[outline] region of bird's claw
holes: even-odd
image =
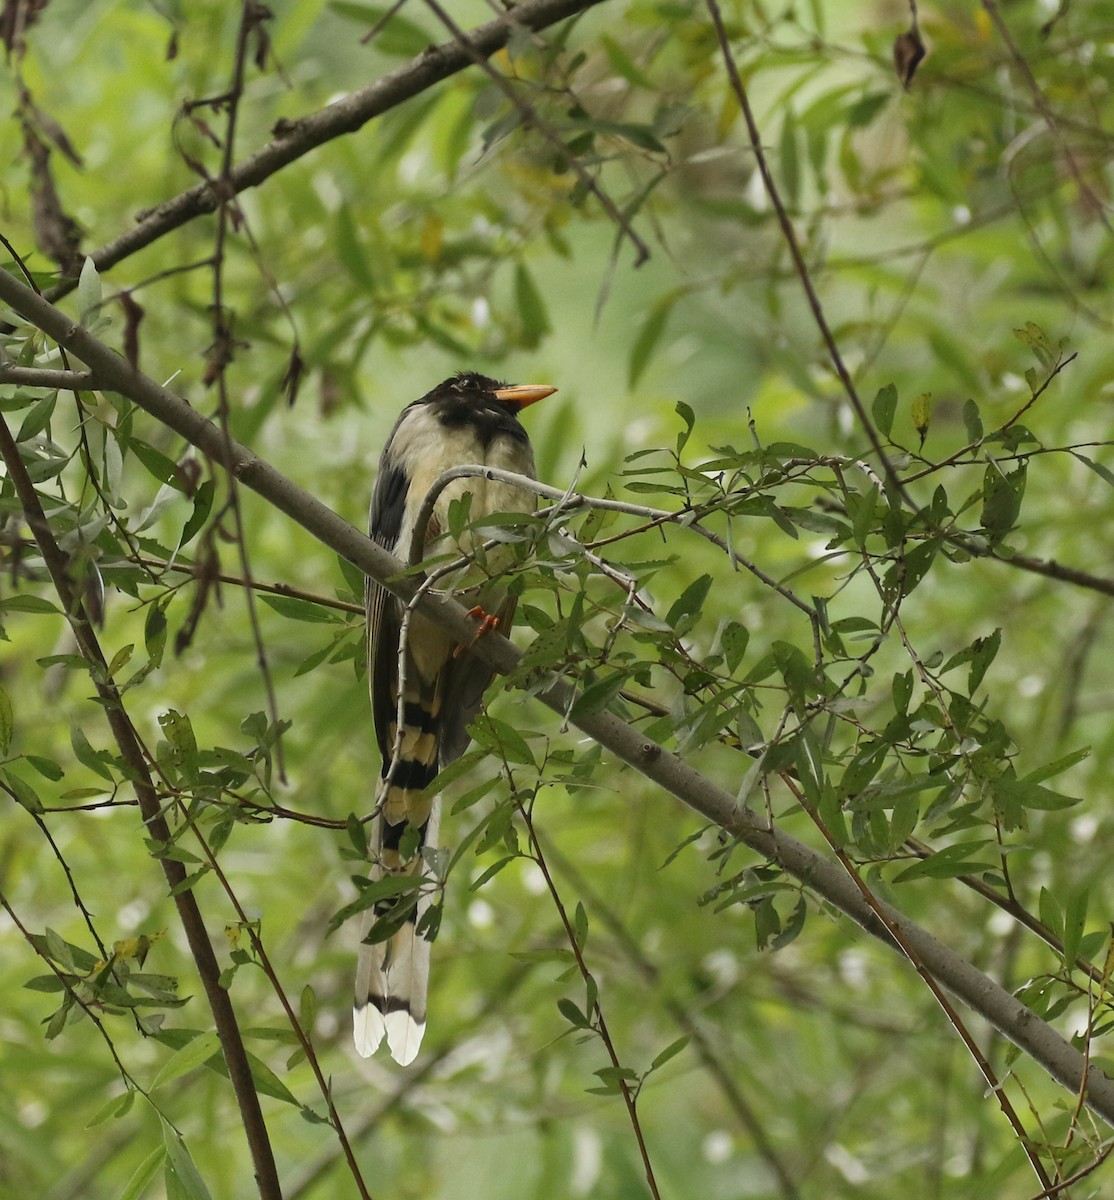
[[[487,613],[481,606],[477,605],[468,610],[468,615],[479,620],[479,625],[471,641],[466,644],[458,644],[454,650],[452,657],[457,659],[486,634],[499,628],[501,623],[500,618],[495,615]]]

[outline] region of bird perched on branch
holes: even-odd
[[[437,914],[430,910],[434,882],[419,883],[434,859],[439,819],[440,797],[422,800],[422,791],[468,746],[468,731],[493,672],[420,614],[412,614],[401,653],[404,605],[369,579],[366,595],[371,702],[382,766],[369,842],[372,883],[391,880],[364,918],[354,1004],[354,1036],[360,1055],[371,1055],[385,1036],[393,1058],[404,1066],[416,1057],[424,1033],[430,944]],[[403,410],[382,453],[370,511],[370,537],[404,561],[418,562],[440,554],[473,556],[478,546],[467,532],[458,541],[448,533],[450,503],[469,495],[469,521],[497,512],[532,511],[535,495],[509,483],[471,476],[437,484],[444,472],[473,463],[535,478],[531,443],[518,417],[522,409],[556,391],[550,386],[504,384],[470,371],[445,381]],[[464,578],[463,594],[479,601],[480,631],[496,625],[507,631],[515,605],[495,580],[473,566]]]

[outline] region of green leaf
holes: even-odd
[[[46,779],[53,781],[57,781],[63,778],[64,774],[62,767],[53,760],[35,755],[26,754],[22,757],[30,766]]]
[[[620,1066],[608,1066],[596,1070],[593,1072],[607,1088],[609,1092],[619,1091],[622,1083],[632,1083],[638,1081],[638,1075],[633,1069]]]
[[[636,64],[622,45],[614,38],[605,33],[600,35],[600,41],[612,70],[632,85],[646,89],[656,93],[657,89],[654,83]]]
[[[1023,463],[1006,475],[996,464],[992,463],[985,469],[983,485],[983,506],[979,522],[990,537],[992,545],[997,545],[1014,527],[1019,515],[1027,478],[1027,466]]]
[[[20,443],[27,441],[39,434],[47,425],[53,413],[57,398],[57,392],[53,391],[44,396],[33,405],[25,417],[16,436],[16,441]]]
[[[913,546],[890,569],[885,576],[884,583],[887,595],[908,596],[924,578],[936,557],[941,545],[941,539],[933,538]]]
[[[528,743],[519,731],[508,723],[493,717],[489,714],[481,714],[472,725],[476,742],[511,762],[533,767],[537,763]]]
[[[349,919],[373,906],[381,900],[407,896],[411,901],[426,883],[420,876],[400,875],[388,875],[362,888],[356,899],[333,914],[328,925],[328,932],[333,932]],[[389,937],[392,931],[391,922],[381,919],[373,930],[382,933],[384,938]],[[405,902],[400,902],[397,908],[397,914],[400,919],[405,916],[407,909]]]
[[[203,528],[211,511],[215,495],[215,482],[211,479],[206,479],[199,484],[193,497],[193,509],[183,528],[179,543],[180,548],[186,546]]]
[[[1081,797],[1074,797],[1059,793],[1025,779],[1001,778],[992,782],[992,791],[1008,802],[1014,802],[1024,808],[1046,811],[1058,811],[1081,803]]]
[[[487,795],[495,786],[499,778],[494,774],[459,796],[455,801],[451,810],[453,815],[463,812],[477,803]]]
[[[974,443],[982,440],[984,430],[978,406],[974,400],[968,399],[964,404],[962,413],[966,434],[969,442]]]
[[[143,1160],[133,1173],[124,1190],[120,1195],[120,1200],[140,1200],[147,1193],[149,1185],[166,1159],[166,1152],[164,1147],[158,1147]]]
[[[689,1043],[692,1035],[686,1034],[670,1044],[654,1058],[647,1073],[657,1070],[681,1052]]]
[[[346,822],[346,832],[353,847],[361,859],[366,859],[368,854],[368,834],[365,824],[353,813],[349,813]]]
[[[126,1115],[132,1108],[137,1094],[135,1088],[128,1088],[123,1094],[114,1097],[101,1107],[85,1126],[89,1129],[113,1119],[118,1119]]]
[[[342,203],[337,210],[335,229],[335,246],[338,261],[349,274],[360,289],[370,296],[376,292],[377,284],[360,238],[350,205]]]
[[[632,344],[628,362],[628,387],[632,390],[638,385],[664,332],[677,297],[670,295],[656,302],[651,308]]]
[[[92,747],[81,728],[77,725],[76,721],[71,719],[71,743],[75,756],[79,762],[100,777],[111,783],[115,783],[115,777],[105,762],[103,752],[98,752]]]
[[[863,128],[870,124],[886,104],[893,98],[889,91],[877,91],[865,94],[849,107],[846,111],[846,117],[849,128]],[[818,10],[823,6],[817,5]]]
[[[1071,451],[1074,457],[1083,463],[1101,478],[1110,486],[1114,486],[1114,473],[1102,464],[1098,463],[1077,451]]]
[[[1064,920],[1062,911],[1056,898],[1047,887],[1042,886],[1039,895],[1038,911],[1041,922],[1058,938],[1062,941]]]
[[[522,344],[529,349],[535,348],[551,329],[544,299],[525,263],[519,262],[515,269],[514,285],[516,306],[522,329]]]
[[[299,1024],[307,1036],[311,1034],[315,1026],[318,1007],[316,993],[311,985],[307,983],[302,990],[299,1002]]]
[[[169,602],[169,596],[149,605],[144,626],[144,636],[145,646],[152,668],[158,667],[162,661],[167,635],[166,607]]]
[[[1032,322],[1027,322],[1024,328],[1015,328],[1013,331],[1016,338],[1032,350],[1040,366],[1046,371],[1052,370],[1061,355],[1061,349],[1053,344],[1048,336],[1039,326]]]
[[[1065,911],[1064,918],[1063,951],[1065,962],[1070,965],[1078,957],[1086,919],[1089,897],[1087,888],[1080,888],[1070,895]]]
[[[338,554],[336,558],[336,563],[348,588],[354,596],[362,600],[365,588],[365,577],[361,571]]]
[[[174,461],[151,446],[137,439],[131,439],[128,443],[129,450],[151,475],[162,484],[169,486],[179,492],[185,492],[185,486],[177,465]]]
[[[728,670],[734,672],[743,661],[749,641],[749,632],[747,628],[735,620],[728,620],[720,633],[720,645]]]
[[[61,610],[52,602],[41,597],[30,595],[14,595],[0,601],[0,612],[17,612],[39,614],[59,614]]]
[[[164,736],[169,744],[179,757],[186,758],[195,756],[197,752],[197,744],[191,722],[188,716],[173,709],[169,709],[160,713],[157,719]]]
[[[253,1081],[258,1092],[296,1107],[302,1107],[297,1099],[264,1061],[249,1052],[248,1059]],[[223,1074],[228,1074],[223,1057],[218,1060]]]
[[[43,805],[35,790],[20,777],[5,767],[0,773],[11,793],[20,805],[33,814],[41,814],[44,810]]]
[[[6,691],[0,685],[0,756],[6,757],[10,750],[14,734],[14,715],[11,701]]]
[[[92,321],[98,317],[102,298],[102,291],[100,278],[92,258],[85,257],[78,279],[77,298],[81,325],[89,329]]]
[[[106,674],[109,679],[114,679],[118,673],[130,660],[134,652],[134,644],[128,644],[118,650],[107,667]]]
[[[685,425],[684,431],[678,435],[676,446],[676,453],[679,458],[692,433],[697,419],[692,408],[683,401],[678,401],[675,406],[675,411],[681,418]],[[602,513],[597,513],[596,516],[602,516]]]
[[[215,1055],[220,1054],[220,1042],[216,1033],[211,1031],[199,1034],[185,1045],[173,1053],[158,1071],[150,1086],[152,1091],[185,1075],[204,1064]]]
[[[575,909],[573,925],[574,942],[580,950],[584,949],[588,935],[588,916],[582,901],[578,901]]]
[[[872,412],[874,420],[880,432],[886,437],[891,436],[898,398],[896,386],[890,383],[881,388],[876,395],[872,404]]]
[[[698,617],[712,585],[713,581],[711,574],[704,574],[688,585],[671,607],[666,616],[666,623],[676,630],[683,617]]]
[[[801,170],[797,121],[793,109],[787,109],[783,118],[779,142],[779,157],[781,178],[790,209],[799,208],[801,189]]]
[[[166,1153],[164,1168],[164,1181],[167,1191],[167,1200],[213,1200],[210,1193],[195,1165],[186,1144],[170,1124],[160,1117],[162,1122],[164,1146]]]
[[[310,623],[338,623],[344,619],[336,610],[300,598],[259,592],[259,597],[267,606],[288,619]]]
[[[482,872],[469,886],[469,891],[474,892],[479,890],[496,875],[512,862],[517,861],[518,855],[505,855]]]
[[[571,999],[562,997],[558,999],[557,1004],[558,1010],[565,1019],[576,1028],[590,1028],[588,1019]]]
[[[968,682],[968,694],[973,696],[997,654],[1000,648],[1002,630],[998,627],[993,633],[983,638],[976,639],[972,648],[974,652],[972,656]]]
[[[626,672],[617,672],[596,680],[583,689],[572,706],[569,715],[574,722],[607,708],[619,694],[629,679]]]
[[[1091,753],[1091,747],[1087,746],[1071,752],[1027,774],[1023,781],[1029,783],[1040,783],[1059,774],[1089,757]]]
[[[953,844],[943,848],[900,872],[894,879],[894,884],[922,878],[953,878],[960,875],[975,874],[991,869],[991,865],[971,857],[992,843],[987,839]]]

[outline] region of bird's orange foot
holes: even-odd
[[[485,612],[482,607],[477,605],[468,610],[468,615],[479,620],[479,625],[471,641],[467,645],[459,644],[453,652],[453,659],[458,658],[482,637],[493,630],[498,630],[501,623],[499,617]]]

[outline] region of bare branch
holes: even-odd
[[[107,662],[80,599],[72,593],[65,554],[58,547],[6,421],[0,419],[0,454],[83,656],[92,668],[98,694],[120,753],[129,768],[141,810],[146,834],[157,842],[169,845],[172,839],[142,744],[125,710],[119,692],[109,676]],[[236,1098],[252,1158],[259,1194],[262,1200],[281,1200],[281,1190],[268,1132],[245,1049],[228,992],[221,986],[219,965],[194,893],[186,884],[187,874],[182,864],[168,857],[159,858],[205,991]]]
[[[93,389],[98,386],[92,372],[79,372],[0,364],[0,385],[10,384],[41,388],[50,388],[76,391]]]
[[[341,100],[295,121],[281,120],[274,129],[275,139],[230,168],[220,179],[221,197],[211,182],[203,181],[140,216],[137,226],[88,254],[101,273],[196,217],[216,211],[221,201],[262,183],[284,167],[331,140],[360,130],[366,123],[472,65],[475,53],[490,56],[505,46],[516,29],[540,30],[603,2],[599,0],[531,0],[513,7],[511,12],[469,32],[467,49],[455,40],[430,48],[410,63]],[[45,294],[54,300],[75,289],[77,279],[65,279]]]

